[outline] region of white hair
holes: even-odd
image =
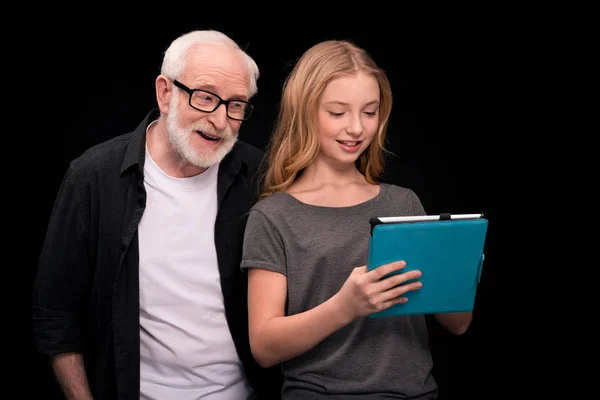
[[[249,81],[249,97],[255,96],[257,89],[257,81],[259,77],[259,70],[255,61],[244,51],[239,46],[235,41],[223,33],[215,30],[197,30],[185,34],[179,37],[172,42],[167,50],[166,50],[161,68],[161,74],[173,79],[178,77],[183,72],[185,65],[185,61],[189,50],[192,46],[200,44],[222,44],[230,46],[240,52],[246,61]]]

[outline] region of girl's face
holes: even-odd
[[[355,74],[334,79],[328,83],[321,97],[317,112],[318,130],[320,145],[320,153],[318,157],[334,164],[354,164],[363,151],[367,149],[377,131],[379,123],[379,112],[380,92],[377,80],[372,76],[361,72]]]

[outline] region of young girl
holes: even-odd
[[[378,318],[365,318],[371,314],[407,300],[404,293],[421,288],[420,271],[393,274],[382,280],[388,273],[400,271],[406,264],[401,260],[366,272],[371,216],[425,215],[420,199],[410,189],[377,182],[384,165],[384,140],[392,103],[390,84],[385,74],[364,50],[346,41],[325,41],[309,49],[298,61],[284,85],[279,116],[270,148],[269,161],[262,198],[250,212],[245,234],[242,267],[248,271],[249,329],[251,349],[256,360],[264,367],[281,363],[285,377],[283,399],[435,399],[438,388],[432,374],[432,364],[424,315]],[[436,314],[436,319],[447,329],[456,334],[464,333],[471,321],[471,313]]]

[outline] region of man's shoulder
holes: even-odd
[[[238,158],[245,163],[255,168],[258,168],[258,166],[263,160],[264,155],[265,155],[264,151],[253,145],[247,142],[240,140],[236,141],[235,151]]]
[[[243,152],[247,157],[252,158],[262,158],[264,154],[264,151],[253,145],[249,143],[242,140],[237,140],[236,145],[242,153]]]
[[[132,132],[120,135],[96,144],[86,149],[77,157],[69,163],[69,170],[72,175],[77,176],[84,176],[90,173],[94,173],[99,171],[114,170],[119,170],[123,161],[130,140],[133,133]]]

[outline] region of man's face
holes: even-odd
[[[182,159],[191,164],[203,168],[207,168],[220,162],[232,149],[236,141],[241,122],[228,117],[225,104],[220,105],[214,112],[210,113],[199,111],[191,107],[189,103],[189,94],[173,85],[167,118],[167,133],[168,139],[174,150]],[[188,67],[178,80],[191,89],[203,89],[213,93],[224,99],[248,100],[249,87],[246,64],[240,54],[228,48],[204,45],[199,55],[193,48],[187,61]]]

